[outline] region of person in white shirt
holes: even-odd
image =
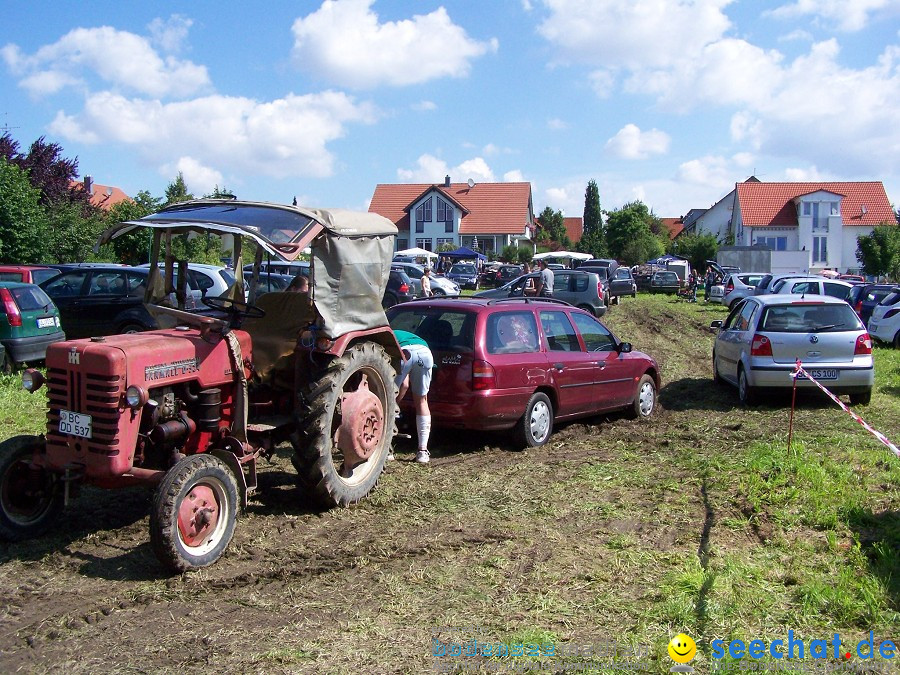
[[[430,269],[431,268],[427,267],[424,269],[424,273],[421,279],[422,293],[423,297],[428,297],[432,296],[431,284],[430,279]]]

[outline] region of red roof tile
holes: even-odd
[[[666,228],[670,239],[674,239],[684,229],[684,225],[680,216],[674,218],[662,218],[660,219],[662,223]]]
[[[125,201],[132,201],[130,197],[119,188],[114,186],[108,186],[95,183],[90,183],[91,197],[90,202],[95,206],[107,210],[116,204]],[[84,188],[84,184],[80,181],[70,181],[70,187],[80,187]]]
[[[882,182],[849,182],[785,183],[745,182],[736,184],[737,196],[743,224],[750,227],[781,226],[798,226],[797,216],[794,198],[822,190],[841,195],[841,216],[845,226],[877,225],[884,222],[897,223]]]
[[[583,218],[579,217],[564,217],[564,224],[568,238],[572,244],[578,243],[583,235]]]
[[[506,183],[479,183],[470,189],[467,183],[451,184],[448,188],[442,184],[378,184],[369,207],[370,212],[377,213],[393,221],[401,231],[409,230],[409,208],[430,189],[441,193],[462,209],[462,216],[459,229],[459,234],[523,234],[530,223],[531,211],[531,185],[527,182]]]

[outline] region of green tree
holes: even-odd
[[[558,243],[564,249],[571,248],[571,242],[566,231],[564,216],[561,211],[552,209],[548,206],[539,214],[538,219],[540,226],[536,234],[537,241],[550,241]]]
[[[204,195],[204,198],[213,199],[235,199],[235,196],[233,192],[225,187],[219,188],[218,183],[211,193]]]
[[[516,260],[518,253],[518,247],[511,244],[504,246],[499,255],[499,259],[504,262],[513,262]]]
[[[583,234],[577,246],[579,251],[590,253],[595,257],[601,258],[609,256],[606,238],[606,233],[603,221],[603,212],[600,205],[599,192],[596,182],[592,179],[587,186],[585,196],[585,204],[583,218]]]
[[[165,206],[194,199],[194,195],[188,192],[186,184],[184,180],[183,173],[179,172],[176,177],[167,187],[165,191]]]
[[[118,237],[102,248],[101,255],[106,259],[113,260],[131,265],[137,265],[148,262],[152,243],[152,232],[144,230],[138,230]],[[162,203],[162,199],[154,197],[147,191],[141,191],[131,200],[123,201],[116,204],[108,211],[106,218],[107,227],[125,221],[137,220],[158,210]]]
[[[0,262],[24,264],[41,262],[45,255],[44,244],[48,228],[47,214],[40,204],[40,191],[31,184],[25,171],[0,156]]]
[[[514,262],[517,262],[519,264],[529,263],[533,259],[534,253],[530,246],[527,245],[523,246],[519,246],[517,254]]]
[[[714,260],[719,247],[719,243],[714,235],[708,234],[681,234],[668,245],[668,252],[686,258],[689,262],[692,268],[702,272],[706,267],[706,260]]]
[[[55,262],[83,262],[94,259],[93,246],[106,226],[106,220],[98,210],[92,210],[86,215],[80,204],[69,202],[62,202],[47,210],[49,226],[44,244],[46,253],[45,257]],[[104,255],[97,259],[109,260]]]
[[[900,226],[888,223],[875,227],[870,235],[858,237],[857,258],[862,265],[866,274],[878,277],[886,276],[896,281],[900,281]]]
[[[662,241],[652,229],[659,221],[641,201],[635,201],[609,213],[606,228],[607,245],[610,256],[630,266],[658,257],[666,250]]]

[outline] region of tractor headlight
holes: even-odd
[[[134,410],[138,410],[146,404],[149,399],[149,395],[147,391],[140,387],[132,385],[128,387],[125,393],[125,399],[127,406]]]
[[[35,369],[29,368],[24,371],[22,375],[22,383],[25,390],[32,393],[40,388],[44,384],[45,380],[41,372]]]

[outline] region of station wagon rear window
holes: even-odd
[[[28,311],[46,308],[50,306],[52,302],[42,289],[34,286],[27,287],[12,287],[8,289],[15,301],[21,311]]]
[[[434,308],[400,309],[392,317],[390,321],[392,329],[412,332],[425,340],[432,351],[455,351],[465,353],[474,352],[474,338],[476,315],[472,312]]]

